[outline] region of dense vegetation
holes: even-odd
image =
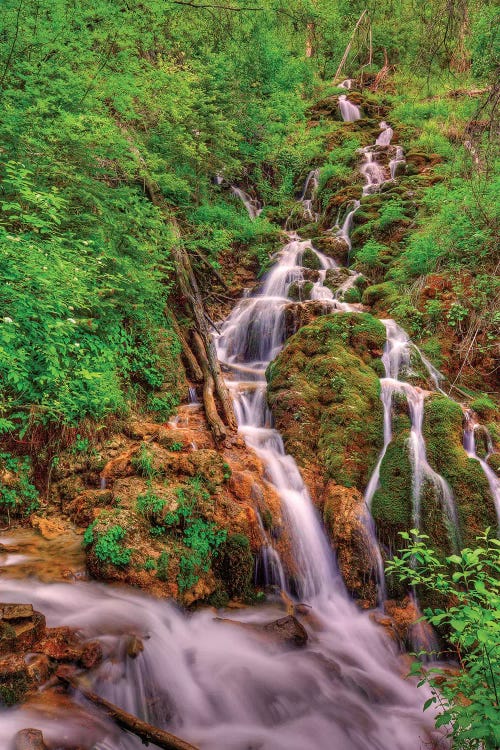
[[[432,695],[425,704],[424,710],[435,704],[438,709],[436,726],[446,726],[453,737],[453,748],[483,747],[487,750],[495,750],[500,744],[500,708],[499,701],[500,659],[499,648],[500,626],[498,615],[500,608],[500,541],[487,532],[477,539],[476,547],[463,549],[459,554],[448,557],[446,561],[452,570],[448,570],[428,544],[428,537],[414,530],[409,534],[405,532],[401,535],[408,543],[408,547],[392,560],[388,567],[400,580],[454,602],[449,608],[437,607],[427,609],[425,614],[428,621],[444,633],[450,645],[450,651],[457,664],[456,669],[426,666],[421,662],[414,662],[412,673],[421,675],[421,685],[430,684]],[[434,654],[420,653],[422,659],[432,658]]]

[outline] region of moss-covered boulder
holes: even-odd
[[[287,448],[298,460],[299,465],[318,461],[325,479],[332,479],[339,484],[364,489],[376,459],[382,436],[382,409],[379,397],[379,381],[371,363],[381,355],[385,338],[385,330],[382,324],[370,315],[345,313],[321,317],[291,338],[278,358],[268,369],[269,387],[269,399],[278,428],[282,432]]]
[[[386,451],[380,467],[380,485],[373,497],[371,509],[376,526],[378,535],[384,548],[390,552],[398,548],[401,543],[399,533],[412,528],[412,469],[408,449],[409,423],[405,426],[400,419],[400,426],[394,430],[393,439]]]

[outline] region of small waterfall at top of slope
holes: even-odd
[[[353,122],[361,118],[360,108],[347,99],[347,95],[343,94],[338,97],[339,108],[340,108],[342,118],[344,122]],[[352,89],[352,79],[346,79],[339,84],[338,87],[348,90]]]
[[[384,147],[389,146],[391,142],[393,135],[393,130],[387,122],[383,121],[380,124],[381,133],[376,140],[376,145]]]
[[[261,213],[263,209],[261,203],[257,199],[250,196],[240,188],[231,184],[231,190],[234,195],[239,198],[244,205],[247,211],[249,216],[252,220],[258,217]]]
[[[490,444],[488,447],[488,453],[485,460],[479,457],[477,453],[475,434],[478,428],[485,429],[476,422],[471,411],[467,410],[465,414],[463,440],[463,446],[470,458],[476,459],[479,463],[487,479],[494,502],[499,525],[500,527],[500,480],[492,468],[488,465],[487,460],[491,452],[491,439],[489,439]]]

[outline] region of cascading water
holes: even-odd
[[[249,196],[249,195],[240,188],[233,185],[231,185],[231,191],[244,205],[248,213],[249,217],[253,220],[259,216],[263,210],[262,206],[258,200]]]
[[[184,737],[204,750],[323,750],[415,750],[436,739],[432,715],[421,713],[425,692],[400,676],[405,671],[398,660],[396,650],[383,631],[350,601],[336,569],[333,553],[294,460],[286,453],[280,436],[273,428],[265,397],[265,369],[284,342],[283,315],[290,283],[302,275],[301,259],[311,243],[292,235],[256,296],[243,298],[223,326],[216,344],[233,398],[241,433],[264,462],[269,480],[278,490],[289,525],[294,561],[294,591],[312,607],[310,643],[305,649],[283,652],[279,646],[264,643],[239,626],[216,621],[207,609],[187,617],[167,602],[157,601],[134,592],[96,584],[40,584],[16,581],[3,582],[3,601],[30,601],[48,616],[49,623],[75,625],[89,637],[99,637],[107,656],[93,676],[93,690],[127,710]],[[52,716],[27,708],[5,712],[0,718],[0,729],[8,741],[18,729],[30,725],[41,728],[52,743],[70,742],[97,750],[139,750],[140,741],[92,719],[90,727],[75,710]],[[244,623],[267,621],[281,614],[270,606],[230,614]],[[276,553],[273,564],[264,558],[269,583],[285,588],[289,586]],[[126,642],[131,633],[144,640],[144,651],[134,661],[126,657]],[[333,309],[349,309],[326,294],[325,303]],[[316,252],[324,271],[330,261]]]
[[[487,479],[494,502],[499,525],[500,528],[500,480],[485,460],[479,457],[477,453],[475,433],[480,426],[474,421],[473,414],[468,410],[465,415],[465,421],[463,437],[463,446],[470,458],[473,458],[478,461]],[[488,452],[486,459],[490,456]]]
[[[389,160],[389,166],[391,179],[395,180],[400,169],[402,165],[407,164],[404,155],[404,149],[400,146],[396,146],[396,151],[393,159]]]
[[[353,122],[361,118],[361,114],[360,109],[357,105],[348,100],[347,95],[342,94],[338,98],[339,106],[342,118],[344,122]]]
[[[305,219],[309,221],[318,221],[319,215],[313,209],[314,200],[319,184],[319,169],[315,169],[310,171],[306,179],[304,186],[303,191],[299,200],[303,207],[303,214]]]
[[[382,132],[380,134],[376,140],[376,145],[386,147],[390,145],[393,135],[393,130],[384,120],[380,124],[380,128]]]
[[[451,542],[455,549],[459,543],[459,528],[457,511],[452,491],[445,479],[431,468],[427,460],[425,442],[422,429],[425,395],[425,391],[399,379],[402,368],[409,366],[412,343],[405,331],[392,320],[386,319],[381,321],[386,329],[387,339],[383,357],[385,376],[381,381],[381,397],[384,408],[384,444],[375,469],[368,485],[365,495],[366,503],[370,504],[379,483],[381,463],[392,438],[392,425],[391,420],[392,396],[395,391],[401,393],[406,397],[411,424],[409,446],[413,477],[412,489],[413,499],[413,521],[416,528],[420,528],[421,518],[420,510],[424,479],[431,484],[441,503]]]

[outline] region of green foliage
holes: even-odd
[[[147,443],[141,443],[139,450],[131,459],[131,463],[134,469],[141,475],[151,480],[156,476],[157,472],[154,465],[154,458],[153,453],[150,447]]]
[[[168,574],[170,556],[165,550],[161,552],[156,564],[156,576],[159,580],[163,582],[167,582],[169,577]]]
[[[499,701],[500,679],[500,622],[498,616],[500,609],[500,542],[490,534],[489,529],[477,538],[477,547],[464,549],[458,554],[447,557],[444,564],[427,544],[428,537],[414,530],[400,534],[407,544],[387,565],[388,572],[398,577],[401,582],[431,591],[450,602],[448,608],[431,608],[425,610],[425,619],[443,633],[455,651],[461,668],[456,674],[439,667],[428,669],[417,663],[412,672],[421,674],[421,685],[426,684],[430,686],[433,696],[425,702],[424,711],[432,705],[437,711],[436,727],[448,727],[455,748],[495,750],[500,744],[500,706]]]
[[[126,535],[126,530],[119,525],[114,525],[99,534],[95,529],[96,521],[86,529],[83,539],[84,546],[93,545],[93,552],[96,558],[101,562],[105,564],[111,564],[119,567],[128,565],[132,554],[132,549],[125,547],[121,544]]]
[[[0,453],[0,514],[12,516],[27,516],[37,509],[39,504],[37,488],[31,483],[31,462],[29,457],[16,457],[9,453]]]
[[[165,499],[156,495],[150,488],[146,493],[138,496],[136,502],[137,511],[153,524],[158,525],[160,524],[165,505]]]

